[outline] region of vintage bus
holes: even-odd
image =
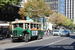
[[[13,21],[12,24],[12,30],[11,41],[14,42],[15,42],[16,39],[20,39],[26,41],[24,42],[28,42],[30,39],[34,38],[39,39],[43,38],[43,33],[41,29],[41,27],[42,23],[34,22],[23,20],[19,20],[17,21]]]

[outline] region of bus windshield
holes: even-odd
[[[19,27],[23,28],[23,23],[15,23],[17,24],[13,24],[14,28]]]

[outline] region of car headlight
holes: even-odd
[[[13,36],[12,34],[11,37]]]
[[[21,34],[20,36],[22,36]]]

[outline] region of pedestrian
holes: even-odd
[[[1,30],[0,32],[0,37],[1,35]]]
[[[44,35],[48,34],[47,33],[45,28],[44,31]]]
[[[9,37],[9,31],[7,29],[7,37]]]
[[[50,31],[50,35],[52,33],[51,29]]]
[[[50,34],[50,30],[48,28],[47,32],[48,36]]]
[[[59,31],[59,26],[57,28]]]

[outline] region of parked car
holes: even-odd
[[[62,30],[61,32],[61,36],[70,36],[70,34],[68,30]]]
[[[67,29],[71,35],[73,32],[71,30]]]
[[[70,30],[70,34],[71,34],[75,33],[75,31],[74,30]]]
[[[54,30],[53,32],[53,36],[56,35],[60,35],[60,31],[58,30]]]
[[[73,34],[75,34],[75,30],[74,29]]]

